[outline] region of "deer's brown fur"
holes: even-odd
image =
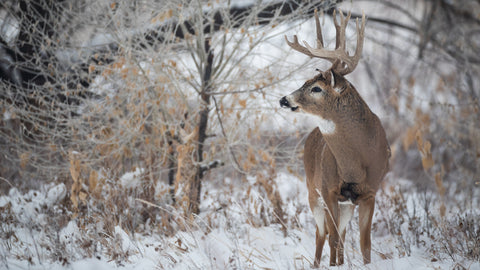
[[[329,234],[330,258],[330,265],[344,264],[344,255],[343,248],[347,224],[353,213],[355,205],[359,205],[360,246],[365,264],[371,261],[371,226],[376,193],[388,169],[390,150],[385,132],[378,117],[372,112],[351,83],[343,77],[354,69],[360,57],[359,50],[348,61],[344,61],[347,54],[339,54],[337,59],[325,58],[324,48],[313,50],[308,46],[302,47],[296,40],[288,45],[301,52],[308,50],[313,57],[324,58],[333,62],[332,68],[319,74],[307,82],[299,89],[284,97],[280,101],[281,106],[289,108],[293,111],[306,113],[318,116],[318,127],[312,131],[305,142],[304,161],[309,197],[309,204],[317,224],[315,261],[315,266],[319,265],[326,236]],[[345,30],[340,29],[335,19],[337,31],[337,48],[344,48]],[[323,41],[319,41],[318,16],[316,14],[317,28],[317,43],[323,47]],[[363,45],[364,17],[359,35]],[[346,27],[346,23],[342,15],[341,27]]]

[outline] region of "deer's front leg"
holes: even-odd
[[[323,247],[326,238],[327,230],[325,223],[325,206],[321,197],[318,193],[318,189],[313,192],[310,192],[309,195],[310,203],[313,215],[317,226],[316,235],[316,247],[314,263],[315,268],[319,267],[321,259]]]
[[[330,193],[327,197],[325,201],[327,206],[326,212],[327,218],[327,229],[329,233],[330,258],[330,266],[334,266],[337,265],[337,253],[339,242],[338,220],[339,212],[337,197],[335,194]]]
[[[318,268],[320,265],[323,247],[325,240],[325,234],[323,234],[319,233],[319,230],[317,226],[316,235],[316,248],[314,262],[314,268]]]
[[[370,196],[366,198],[359,201],[359,216],[360,238],[360,244],[361,250],[363,257],[364,263],[367,264],[371,262],[371,232],[372,220],[375,204],[375,196]]]

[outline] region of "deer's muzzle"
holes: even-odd
[[[289,108],[293,111],[296,111],[298,108],[298,106],[292,106],[288,100],[286,96],[285,96],[280,99],[280,106],[284,108]]]

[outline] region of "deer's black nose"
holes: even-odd
[[[289,108],[290,106],[290,105],[287,99],[286,100],[286,96],[285,96],[281,98],[280,101],[280,105],[281,107],[285,107]]]

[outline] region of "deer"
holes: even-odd
[[[331,67],[325,71],[317,70],[320,73],[304,83],[299,89],[280,99],[280,106],[289,109],[293,112],[302,112],[316,116],[317,126],[307,137],[304,148],[304,165],[308,195],[308,202],[316,224],[316,247],[313,267],[319,267],[324,243],[328,233],[328,241],[330,248],[330,266],[344,264],[344,244],[347,226],[357,205],[359,216],[360,246],[364,264],[371,263],[371,233],[372,221],[375,205],[375,196],[389,168],[389,160],[391,153],[384,129],[377,115],[373,113],[352,84],[344,77],[355,69],[360,59],[363,48],[365,25],[365,14],[363,13],[360,26],[357,18],[356,22],[357,42],[355,52],[351,57],[346,49],[345,32],[351,13],[349,12],[346,19],[340,10],[340,24],[337,20],[336,10],[333,14],[333,20],[336,32],[336,41],[335,50],[328,50],[324,46],[317,10],[315,10],[316,36],[317,48],[312,48],[305,40],[302,46],[295,34],[291,43],[285,34],[286,43],[293,49],[310,57],[324,59],[332,63]]]

